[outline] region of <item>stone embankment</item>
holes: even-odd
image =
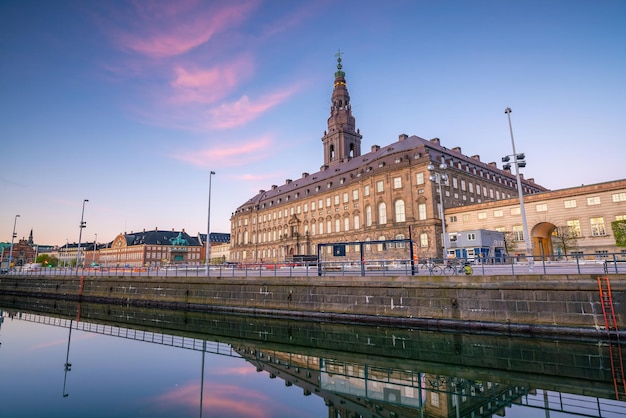
[[[15,276],[0,277],[0,294],[54,299],[196,311],[230,313],[280,318],[303,319],[439,330],[455,330],[514,335],[604,339],[616,334],[607,332],[597,275],[548,275],[461,277],[332,277],[242,278],[85,277]],[[617,328],[626,330],[624,320],[626,312],[626,275],[608,275],[610,283]]]

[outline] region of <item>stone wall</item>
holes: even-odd
[[[468,330],[511,335],[551,335],[598,338],[606,338],[604,318],[596,276],[587,275],[530,275],[526,276],[443,277],[363,277],[241,278],[201,278],[123,277],[72,278],[4,276],[0,281],[0,293],[92,302],[213,312],[231,312],[287,318],[305,318],[339,322],[405,326],[442,330]],[[624,330],[626,275],[610,275],[618,327]]]

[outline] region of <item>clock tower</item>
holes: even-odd
[[[332,102],[330,116],[328,120],[328,130],[324,132],[322,140],[324,149],[324,166],[331,166],[351,159],[361,155],[361,141],[362,137],[359,130],[355,129],[355,119],[351,111],[350,97],[347,88],[345,78],[345,74],[342,70],[341,57],[341,52],[336,53],[337,59],[337,70],[335,74],[334,87],[331,100]]]

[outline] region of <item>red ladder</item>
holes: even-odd
[[[608,276],[597,276],[598,283],[603,314],[606,330],[609,337],[609,349],[616,399],[621,400],[626,400],[626,381],[624,371],[621,347],[619,336],[619,332],[614,309],[613,300]]]

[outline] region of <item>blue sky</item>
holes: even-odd
[[[362,149],[394,143],[401,132],[429,139],[437,136],[448,149],[459,145],[466,155],[480,155],[483,162],[498,161],[512,151],[505,108],[510,106],[516,149],[528,155],[524,175],[552,190],[625,178],[624,148],[626,127],[626,2],[619,0],[587,1],[564,0],[540,1],[280,1],[276,0],[192,1],[22,1],[0,2],[0,241],[10,241],[15,214],[19,214],[16,231],[19,239],[34,231],[35,243],[55,245],[78,241],[82,201],[88,199],[82,241],[110,242],[118,233],[154,229],[184,229],[192,235],[207,230],[208,174],[212,169],[211,232],[230,232],[230,214],[260,190],[318,171],[323,162],[321,139],[328,119],[337,51],[340,50],[357,126],[363,135]]]

